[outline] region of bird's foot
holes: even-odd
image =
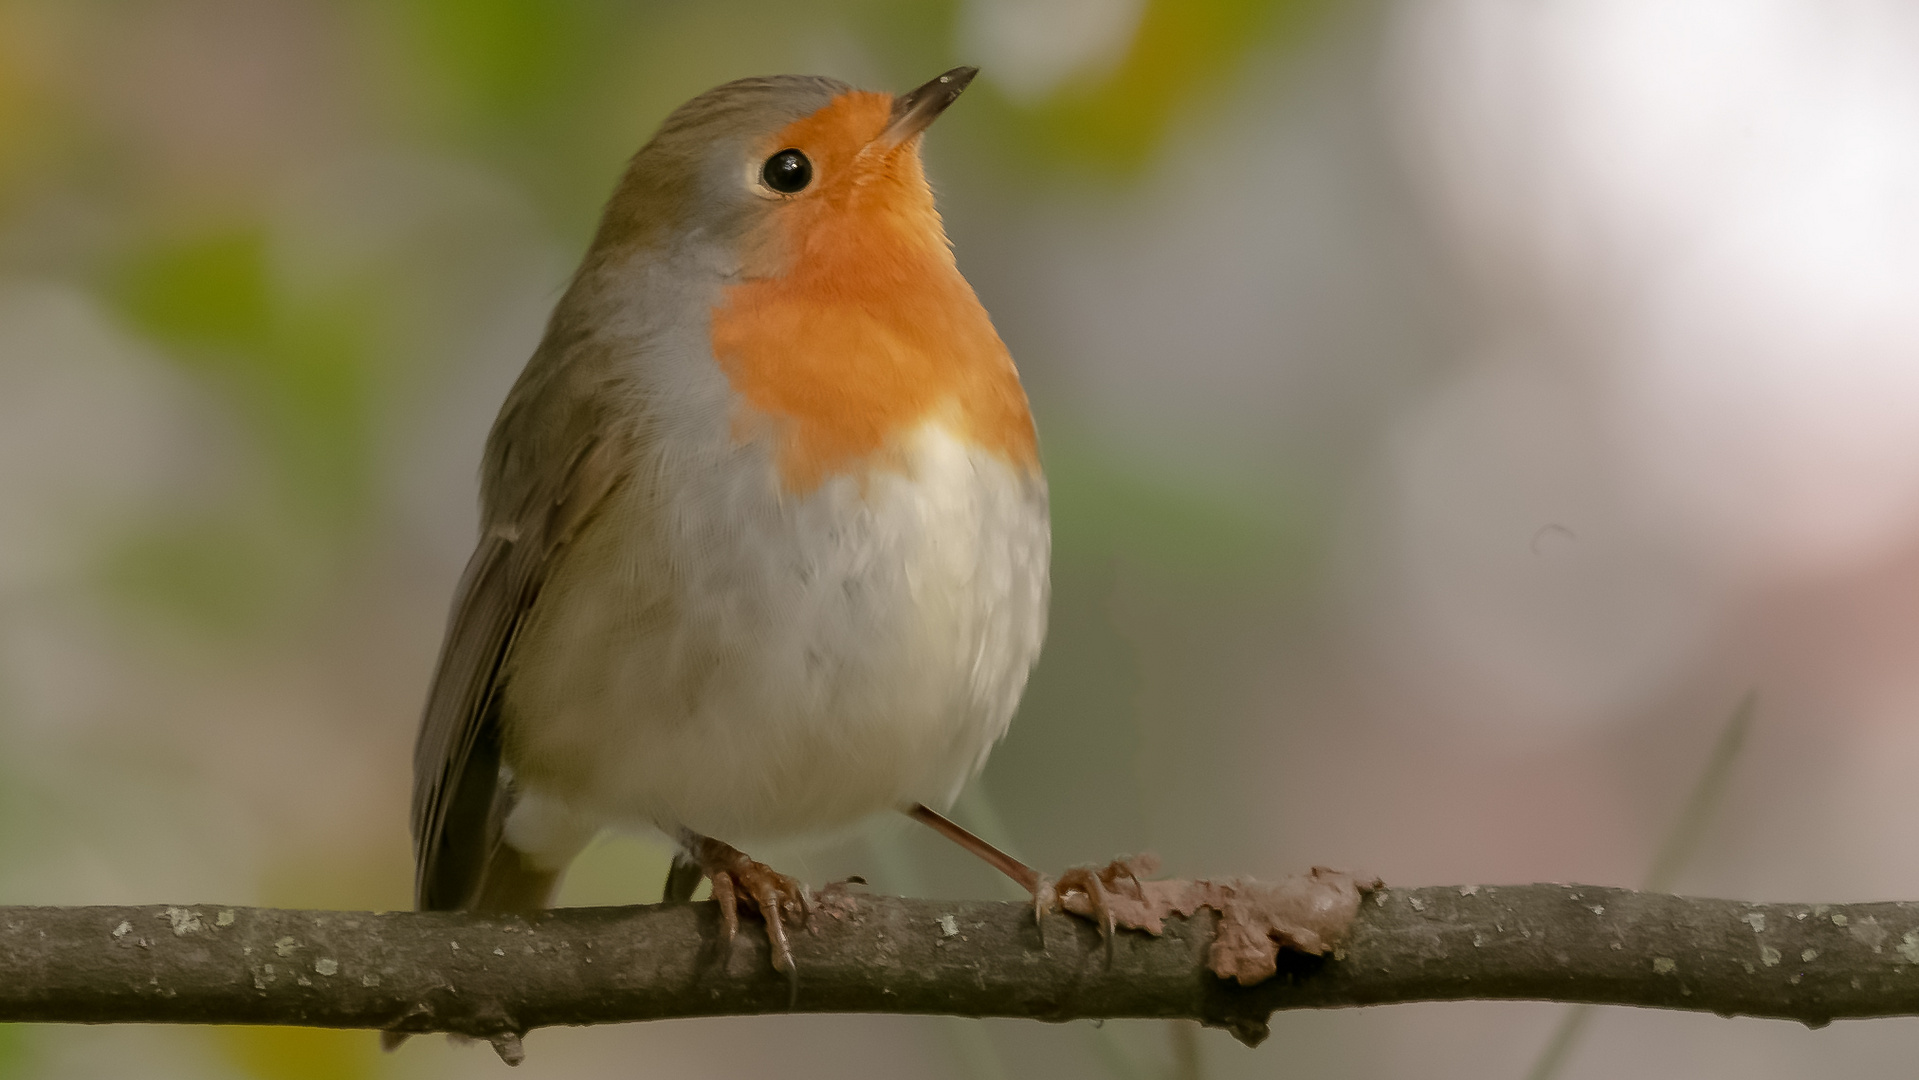
[[[1148,875],[1157,864],[1150,855],[1135,860],[1121,859],[1104,868],[1080,867],[1070,869],[1056,879],[1045,876],[923,804],[915,804],[907,813],[986,861],[1031,894],[1034,905],[1034,916],[1044,938],[1044,915],[1062,909],[1095,920],[1110,950],[1117,919],[1108,898],[1121,874],[1131,879],[1134,894],[1144,899],[1144,891],[1133,865],[1137,861]]]
[[[1033,891],[1036,921],[1053,910],[1062,910],[1094,921],[1111,960],[1116,929],[1121,925],[1140,926],[1135,909],[1148,913],[1152,904],[1140,874],[1151,875],[1158,867],[1156,856],[1144,855],[1116,859],[1104,867],[1075,866],[1054,879],[1042,875]]]
[[[685,845],[712,885],[712,898],[719,904],[723,923],[723,948],[729,952],[738,930],[740,904],[747,901],[757,909],[766,923],[774,970],[789,974],[795,969],[786,929],[788,916],[803,924],[812,913],[812,893],[802,881],[776,871],[723,842],[705,837],[689,837]]]

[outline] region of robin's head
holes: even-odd
[[[902,440],[933,422],[1027,470],[1038,468],[1033,427],[1015,369],[986,312],[955,264],[920,161],[920,136],[969,83],[975,69],[957,68],[901,96],[859,91],[831,79],[790,76],[749,79],[720,86],[677,109],[633,160],[608,208],[582,276],[596,300],[653,304],[644,326],[705,333],[710,356],[738,398],[730,429],[741,440],[764,439],[776,445],[781,478],[790,492],[807,492],[831,475],[897,461]],[[667,354],[698,360],[702,349]]]
[[[778,275],[800,263],[858,257],[867,246],[904,244],[944,252],[944,238],[920,161],[920,135],[969,84],[976,69],[962,66],[900,96],[862,91],[825,77],[777,76],[737,80],[701,94],[676,110],[634,158],[608,208],[599,239],[599,247],[669,249],[686,242],[717,244],[738,258],[737,272],[747,277]]]

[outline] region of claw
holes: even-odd
[[[732,873],[740,879],[739,884],[759,909],[766,925],[771,948],[773,969],[780,972],[790,972],[794,966],[786,923],[788,913],[803,914],[803,906],[795,900],[802,890],[797,882],[762,865],[742,858],[742,863]]]
[[[1086,895],[1104,943],[1109,966],[1113,959],[1116,919],[1106,897],[1106,891],[1098,874],[1090,868],[1081,867],[1069,870],[1060,877],[1057,889],[1062,894],[1071,889],[1077,889]]]
[[[1039,937],[1042,953],[1049,953],[1044,922],[1045,915],[1060,907],[1060,900],[1055,881],[1044,875],[1036,875],[1033,890],[1033,909],[1036,929]]]
[[[1104,881],[1096,870],[1086,867],[1078,867],[1066,871],[1060,878],[1056,887],[1062,909],[1066,908],[1065,897],[1068,892],[1077,891],[1085,895],[1087,905],[1101,935],[1109,966],[1113,962],[1117,927],[1116,919],[1108,899]]]
[[[1114,960],[1118,921],[1112,897],[1125,895],[1119,883],[1123,877],[1133,883],[1133,898],[1145,905],[1149,901],[1140,873],[1151,876],[1157,865],[1157,859],[1149,855],[1117,859],[1104,868],[1082,866],[1066,870],[1057,880],[1035,873],[1032,889],[1035,921],[1038,926],[1043,952],[1045,948],[1044,915],[1056,909],[1093,919],[1102,937],[1109,967]]]
[[[774,970],[787,974],[797,994],[797,975],[785,923],[788,913],[796,915],[802,924],[808,922],[814,907],[810,890],[800,882],[755,861],[725,843],[686,832],[681,839],[691,859],[696,860],[713,885],[713,899],[720,907],[723,923],[723,945],[729,952],[739,926],[738,908],[743,899],[757,907],[766,924]]]

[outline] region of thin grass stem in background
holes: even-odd
[[[1756,690],[1750,691],[1741,699],[1726,723],[1684,807],[1662,843],[1642,887],[1649,892],[1667,892],[1693,854],[1717,805],[1722,800],[1734,763],[1740,753],[1756,709]],[[1552,1080],[1562,1068],[1589,1023],[1594,1009],[1590,1004],[1569,1007],[1527,1074],[1527,1080]]]

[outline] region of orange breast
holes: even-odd
[[[815,198],[770,206],[765,273],[727,289],[710,322],[714,354],[742,403],[735,427],[741,437],[775,439],[782,480],[788,490],[804,494],[832,475],[886,466],[896,461],[901,439],[931,419],[946,424],[954,434],[1019,466],[1037,468],[1036,438],[1026,399],[1011,359],[973,291],[954,265],[912,146],[879,161],[856,162],[845,143],[861,146],[885,123],[885,95],[849,95],[780,135],[783,145],[803,145],[828,174]]]

